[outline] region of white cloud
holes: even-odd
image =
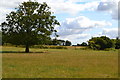
[[[65,21],[61,22],[61,27],[56,27],[57,31],[58,29],[58,34],[59,34],[61,39],[63,39],[67,40],[67,39],[72,41],[75,42],[79,41],[84,42],[82,41],[86,40],[92,36],[90,34],[86,34],[85,32],[90,30],[94,28],[100,27],[104,28],[103,27],[107,26],[111,26],[112,24],[108,22],[104,21],[97,21],[91,20],[88,18],[84,16],[78,16],[80,17],[72,18],[67,18]]]
[[[53,0],[36,0],[39,2],[47,2],[48,4],[51,8],[53,12],[58,13],[64,13],[73,14],[71,15],[79,13],[81,11],[89,10],[92,11],[90,10],[95,11],[95,10],[102,11],[106,11],[110,13],[108,14],[111,14],[113,19],[118,19],[118,10],[117,5],[118,7],[118,1],[120,0],[55,0],[57,1]],[[1,24],[2,20],[3,22],[6,15],[7,14],[12,11],[13,11],[13,9],[17,7],[20,3],[24,1],[29,1],[27,0],[10,0],[12,1],[6,0],[1,0],[0,3],[0,13],[1,11],[0,16],[1,18],[0,21]],[[77,4],[77,2],[86,2],[83,4]],[[101,3],[98,2],[102,1],[101,2]]]
[[[18,5],[22,3],[24,1],[30,1],[28,0],[1,0],[0,3],[0,7],[3,8],[9,9],[18,7]]]
[[[103,30],[102,35],[103,35],[107,36],[111,38],[115,38],[118,37],[118,28],[112,28],[108,29],[106,28],[104,29]]]
[[[60,35],[64,35],[65,37],[65,35],[78,34],[83,33],[83,32],[92,28],[99,27],[103,27],[108,25],[109,26],[113,25],[112,24],[108,22],[104,21],[97,21],[91,20],[88,18],[84,16],[78,16],[80,17],[72,18],[68,18],[64,21],[61,23],[61,27],[57,27],[58,31],[58,32]]]
[[[90,2],[97,1],[101,1],[99,0],[68,0],[66,1],[75,2]]]
[[[116,7],[116,3],[114,2],[100,2],[98,8],[99,11],[110,11]]]
[[[74,44],[85,42],[87,42],[87,40],[92,36],[89,34],[73,34],[71,35],[65,36],[61,36],[57,39],[69,40]]]
[[[15,10],[11,9],[8,9],[0,7],[0,22],[1,24],[4,20],[5,21],[6,18],[6,14],[10,13],[10,12]]]
[[[48,3],[51,7],[55,13],[63,13],[76,14],[81,11],[88,10],[95,10],[97,8],[98,4],[98,2],[94,1],[96,2],[91,2],[83,4],[78,4],[74,3],[77,1],[73,1],[67,0],[69,1],[64,2],[66,1],[57,2],[59,1],[54,2],[50,2]]]
[[[8,0],[1,0],[0,3],[0,22],[1,24],[4,20],[5,22],[6,14],[8,14],[12,11],[15,11],[15,8],[19,6],[18,5],[22,2],[23,2],[23,0],[19,1],[21,0],[10,0],[12,1]]]
[[[67,13],[71,13],[69,14],[73,13],[74,13],[74,14],[79,12],[80,11],[86,10],[87,9],[91,10],[95,9],[98,5],[98,1],[97,3],[96,1],[83,4],[76,4],[76,2],[81,2],[78,0],[55,0],[57,1],[51,0],[38,0],[38,2],[44,2],[48,3],[48,4],[52,9],[53,11],[57,13],[62,13],[60,12],[65,13],[66,12]],[[0,1],[0,7],[9,8],[13,8],[17,7],[20,3],[24,1],[29,1],[27,0],[10,0],[12,1],[6,0],[2,0],[4,1]]]
[[[73,35],[61,36],[59,37],[66,40],[70,39],[69,40],[81,39],[84,39],[88,37],[90,34],[71,34]],[[73,36],[74,36],[74,37],[73,38]]]
[[[101,0],[101,2],[99,4],[97,9],[98,11],[105,11],[105,12],[108,12],[109,14],[111,14],[112,17],[112,19],[118,20],[120,18],[118,17],[118,12],[119,10],[118,9],[120,9],[120,8],[118,8],[118,2],[119,2],[119,0]],[[120,7],[120,6],[119,7]]]
[[[95,10],[97,8],[98,4],[98,2],[96,1],[83,4],[76,4],[76,2],[81,2],[78,0],[55,0],[57,1],[53,0],[36,0],[41,3],[44,2],[46,2],[51,8],[53,12],[57,13],[61,13],[76,14],[80,12],[80,11],[89,10]],[[12,1],[8,0],[1,0],[0,3],[0,7],[1,13],[0,17],[2,17],[0,20],[1,21],[3,21],[5,17],[5,14],[7,14],[12,11],[14,10],[11,10],[15,8],[24,1],[29,1],[27,0],[10,0]],[[6,13],[3,11],[8,11]],[[84,0],[80,0],[82,1]],[[2,16],[3,14],[4,16]]]

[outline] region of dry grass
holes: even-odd
[[[39,49],[31,48],[31,51],[35,52],[39,52],[37,53],[28,53],[30,54],[24,53],[4,53],[2,54],[3,58],[3,78],[113,78],[117,77],[118,67],[117,51],[102,51],[84,50],[76,50],[69,48],[71,49]],[[14,47],[3,47],[3,51],[24,51],[24,48]],[[46,52],[44,53],[38,53],[40,52]]]

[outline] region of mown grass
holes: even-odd
[[[16,47],[4,47],[2,48],[4,53],[2,54],[3,60],[3,78],[116,78],[118,74],[118,51],[101,51],[85,50],[81,50],[79,49],[75,50],[74,48],[66,49],[46,49],[32,48],[29,50],[33,53],[22,53],[24,51],[24,48]],[[15,53],[5,53],[5,51],[7,52],[12,51]],[[21,53],[17,53],[20,52],[22,52]]]

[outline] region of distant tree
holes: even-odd
[[[77,44],[77,46],[81,46],[81,44]]]
[[[120,39],[118,37],[116,38],[115,49],[120,49]]]
[[[2,32],[0,30],[0,45],[3,45],[2,42],[3,44],[2,39]]]
[[[53,13],[50,11],[50,7],[45,3],[42,4],[37,2],[27,1],[29,2],[24,2],[20,5],[19,6],[16,10],[17,11],[12,11],[11,13],[7,15],[6,20],[6,22],[4,22],[1,24],[2,28],[2,31],[3,39],[6,43],[7,42],[17,45],[25,45],[26,48],[25,51],[26,52],[28,53],[29,51],[29,47],[36,44],[44,44],[50,40],[51,39],[50,36],[53,32],[57,36],[56,32],[57,32],[54,28],[55,25],[60,25],[58,21],[54,18],[57,18],[51,14]]]
[[[59,43],[59,42],[56,38],[52,40],[52,45],[58,45]]]
[[[83,42],[83,43],[79,45],[81,46],[87,46],[87,43]]]
[[[72,44],[70,41],[66,40],[65,42],[65,46],[71,46]]]
[[[111,39],[105,36],[100,36],[102,37],[94,37],[88,41],[88,44],[90,48],[94,49],[103,50],[107,48],[112,48],[113,47],[113,43]]]
[[[65,45],[65,40],[58,40],[59,43],[57,44],[63,46]]]

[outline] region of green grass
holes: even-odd
[[[47,49],[31,48],[30,51],[34,52],[32,53],[22,53],[24,50],[24,48],[16,47],[4,47],[2,48],[4,53],[2,54],[3,60],[3,78],[116,78],[118,73],[118,59],[117,54],[118,56],[118,51],[98,51],[88,50],[84,50],[76,49],[78,50],[72,49]],[[9,53],[7,52],[11,51],[11,53]],[[21,52],[21,53],[17,53],[20,52]],[[7,53],[5,53],[6,51]],[[12,53],[13,52],[15,53]]]

